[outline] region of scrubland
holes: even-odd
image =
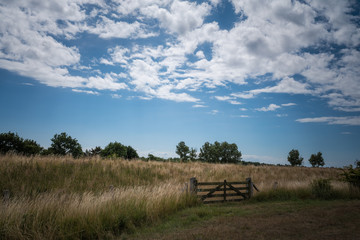
[[[0,211],[0,239],[111,239],[119,237],[124,233],[133,233],[139,228],[159,221],[165,217],[181,210],[201,204],[196,198],[187,193],[186,185],[191,177],[196,177],[200,181],[238,181],[250,177],[261,192],[255,194],[254,201],[261,201],[275,199],[279,200],[296,198],[301,199],[316,198],[318,194],[314,191],[313,183],[318,179],[329,179],[331,183],[331,193],[325,196],[332,198],[359,198],[359,192],[350,189],[348,185],[338,179],[343,170],[332,168],[319,168],[264,166],[246,166],[231,164],[210,164],[197,162],[191,163],[156,162],[147,162],[136,160],[89,158],[74,159],[71,157],[41,156],[27,157],[12,155],[0,156],[0,188],[1,192]]]

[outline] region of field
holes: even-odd
[[[0,185],[1,195],[0,220],[0,239],[110,239],[135,236],[145,228],[162,223],[168,216],[172,216],[185,211],[203,211],[205,216],[214,211],[214,206],[205,208],[198,202],[196,198],[186,193],[186,185],[191,177],[196,177],[200,181],[236,181],[251,177],[253,181],[260,190],[249,203],[240,203],[247,207],[269,201],[275,201],[304,200],[315,201],[320,198],[337,199],[344,201],[351,199],[359,199],[360,194],[338,179],[343,170],[331,168],[280,167],[274,166],[246,166],[230,164],[182,163],[160,162],[146,162],[138,160],[133,160],[90,158],[74,159],[70,157],[25,157],[13,155],[0,156]],[[325,195],[315,191],[312,183],[317,179],[330,179],[332,188]]]

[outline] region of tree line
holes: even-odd
[[[211,163],[240,163],[242,154],[238,149],[237,145],[234,143],[230,144],[225,141],[221,143],[217,141],[213,143],[206,142],[200,149],[200,153],[198,154],[196,148],[190,148],[186,145],[184,141],[180,141],[176,147],[176,154],[178,154],[182,162],[195,161],[199,161]]]
[[[9,133],[0,133],[0,153],[3,154],[10,153],[14,153],[28,156],[35,155],[59,155],[61,156],[70,155],[75,158],[78,158],[84,156],[93,156],[100,155],[101,157],[120,158],[131,159],[135,158],[139,158],[136,150],[130,146],[126,146],[118,142],[111,142],[103,149],[98,146],[89,150],[83,151],[81,146],[77,139],[71,137],[67,133],[63,132],[59,134],[55,134],[51,141],[52,142],[50,147],[46,149],[40,146],[36,141],[19,137],[17,133],[7,132]]]
[[[55,134],[51,141],[51,146],[46,149],[40,146],[36,141],[19,137],[17,133],[7,132],[9,133],[0,133],[0,153],[5,154],[10,152],[27,156],[36,155],[71,155],[75,158],[86,156],[99,156],[107,158],[121,158],[130,159],[139,158],[137,152],[133,147],[124,145],[118,142],[110,142],[103,150],[100,146],[83,151],[81,146],[77,139],[73,138],[66,133]],[[168,161],[182,161],[180,162],[198,161],[212,163],[242,163],[242,153],[238,150],[238,146],[234,143],[222,142],[215,141],[214,143],[205,142],[198,155],[196,148],[189,148],[183,140],[176,145],[176,153],[180,158],[171,158],[166,160]],[[292,149],[289,153],[287,159],[291,166],[301,166],[304,160],[297,149]],[[324,166],[325,164],[321,151],[316,154],[312,154],[308,161],[314,167]],[[165,161],[165,159],[149,154],[147,158],[142,157],[141,160]],[[247,166],[250,162],[244,162]]]

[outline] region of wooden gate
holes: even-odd
[[[247,178],[246,181],[240,182],[227,182],[225,179],[224,182],[198,182],[196,178],[190,178],[190,191],[195,194],[205,203],[228,202],[241,201],[252,198],[253,193],[253,189],[259,191],[256,187],[251,180],[251,178]]]

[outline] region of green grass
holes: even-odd
[[[360,223],[360,218],[357,214],[360,205],[359,201],[335,200],[330,201],[318,200],[289,200],[287,201],[272,201],[262,202],[252,201],[237,203],[231,203],[207,205],[201,205],[180,211],[164,219],[159,223],[145,227],[132,234],[123,234],[121,239],[225,239],[229,239],[240,235],[229,235],[227,228],[239,220],[243,221],[240,226],[244,229],[240,231],[243,231],[252,233],[250,239],[263,239],[259,233],[262,223],[266,229],[272,218],[276,219],[289,216],[300,221],[311,221],[311,217],[319,217],[319,215],[327,216],[329,221],[336,221],[336,217],[341,219],[337,221],[338,226],[332,228],[339,228],[339,231],[346,231],[343,227],[350,222],[355,224]],[[293,233],[304,237],[304,239],[311,239],[311,232],[304,232],[309,226],[304,226],[304,230]],[[330,210],[336,208],[340,209],[344,206],[344,211],[350,211],[345,212],[343,216],[336,213],[326,213]],[[285,224],[277,229],[279,235],[285,229]],[[257,219],[268,219],[261,223],[256,224]],[[215,236],[207,231],[214,231],[220,235]],[[211,229],[220,227],[219,232]],[[316,222],[310,228],[316,229]],[[343,226],[338,222],[343,220],[344,226]],[[270,239],[266,235],[264,239]],[[351,209],[357,210],[352,213]],[[247,225],[246,222],[254,225]],[[285,237],[284,239],[293,239]],[[294,226],[294,229],[298,227]]]

